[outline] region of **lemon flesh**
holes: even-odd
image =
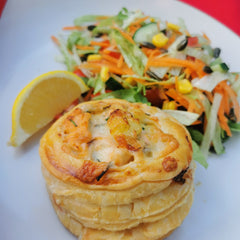
[[[64,71],[53,71],[39,76],[27,85],[18,95],[14,103],[12,111],[12,133],[10,141],[10,145],[15,146],[19,146],[28,138],[50,122],[51,122],[56,115],[60,113],[84,92],[88,90],[88,88],[81,78],[70,72]]]

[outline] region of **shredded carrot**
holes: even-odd
[[[165,100],[169,99],[168,98],[165,93],[164,90],[164,88],[163,87],[159,87],[158,95],[160,99]]]
[[[119,31],[124,38],[125,38],[132,43],[135,44],[135,42],[130,35],[120,29],[116,27],[113,27],[113,29],[115,29]]]
[[[231,87],[227,84],[225,84],[226,88],[226,90],[228,94],[233,105],[234,112],[237,120],[239,123],[240,119],[240,107],[238,102],[237,95]]]
[[[228,115],[230,114],[230,110],[232,106],[234,110],[234,111],[237,121],[240,121],[240,107],[238,102],[237,95],[232,88],[228,85],[226,80],[221,82],[215,87],[214,92],[217,92],[223,95],[222,100],[220,108],[222,108],[223,113],[225,113]]]
[[[77,26],[66,26],[61,29],[63,30],[79,30],[79,31],[84,29],[87,27]]]
[[[228,136],[232,136],[231,130],[230,129],[228,125],[228,119],[225,115],[229,115],[231,106],[233,106],[234,111],[237,121],[239,121],[240,119],[240,109],[236,94],[232,88],[227,84],[227,81],[222,81],[216,87],[215,86],[214,93],[218,93],[222,95],[222,98],[220,106],[218,112],[218,117],[221,128],[225,130]]]
[[[190,112],[196,112],[195,109],[197,109],[196,105],[194,100],[193,100],[190,102],[189,103],[187,111]]]
[[[118,58],[117,67],[120,68],[121,68],[123,64],[124,60],[123,56],[121,55],[119,59]]]
[[[83,63],[79,66],[82,68],[92,69],[90,70],[94,72],[94,70],[99,73],[101,69],[102,66],[106,66],[109,67],[109,72],[112,73],[122,75],[132,75],[135,73],[125,64],[123,64],[122,68],[118,68],[116,65],[116,64],[110,62],[103,59],[103,60],[91,62]]]
[[[105,48],[101,51],[104,53],[109,54],[113,52],[118,52],[117,45],[111,45],[111,47],[107,48]]]
[[[146,56],[149,56],[150,53],[148,48],[142,47],[141,50]]]
[[[207,74],[203,71],[203,67],[205,66],[205,63],[200,60],[196,59],[195,61],[186,60],[174,58],[164,57],[160,57],[162,58],[153,58],[148,60],[147,67],[151,66],[162,67],[186,67],[191,69],[191,70],[196,72],[196,74],[200,77],[202,77]]]
[[[118,63],[118,59],[115,58],[110,56],[111,55],[106,54],[102,53],[104,54],[101,54],[102,58],[109,61],[110,62],[117,64]]]
[[[140,18],[135,21],[130,24],[132,25],[136,25],[140,24],[149,18],[149,16],[145,16],[145,17]]]
[[[207,40],[210,45],[211,41],[208,36],[204,33],[203,32],[203,37]]]
[[[197,120],[190,125],[197,125],[202,124],[202,121],[201,120]]]
[[[140,23],[139,25],[131,25],[128,27],[128,31],[131,36],[133,36],[137,30],[141,27]]]
[[[232,136],[231,130],[230,129],[228,125],[228,120],[224,113],[224,109],[225,108],[221,107],[224,103],[223,104],[223,99],[222,99],[218,113],[218,115],[219,123],[222,129],[225,130],[228,136]]]
[[[82,50],[93,50],[96,49],[92,46],[86,46],[80,45],[76,45],[76,48]]]
[[[176,39],[176,35],[177,34],[173,33],[170,38],[169,38],[167,43],[164,47],[165,49],[169,49],[168,48]]]
[[[149,56],[150,59],[158,56],[163,53],[161,50],[156,48],[156,49],[151,50]]]
[[[230,109],[231,101],[230,103],[231,99],[232,98],[228,98],[230,97],[227,91],[227,89],[222,89],[222,99],[225,104],[223,104],[224,111],[228,116],[230,113]]]
[[[185,75],[188,80],[193,73],[192,69],[191,69],[187,67],[184,69],[184,71]]]
[[[196,103],[198,104],[199,112],[197,112],[201,115],[203,112],[204,114],[205,109],[203,104],[200,99],[196,99]]]
[[[211,92],[205,91],[204,92],[204,93],[207,97],[210,102],[212,103],[213,101],[213,94]]]
[[[191,99],[187,96],[183,95],[178,92],[177,91],[178,95],[178,98],[180,98],[180,97],[185,99],[185,101],[186,99],[188,103],[188,107],[187,104],[183,107],[186,107],[188,112],[198,113],[200,116],[202,113],[202,107],[200,106],[199,105],[196,100],[192,99]],[[176,75],[175,77],[175,89],[177,89],[178,82],[178,78]]]
[[[93,45],[102,47],[106,47],[110,46],[110,42],[108,41],[96,42],[98,41],[91,41],[90,44]]]
[[[51,36],[51,38],[55,44],[59,46],[60,45],[59,41],[55,36]]]
[[[165,92],[166,95],[172,98],[178,103],[185,108],[188,109],[189,103],[188,99],[180,93],[176,91],[176,89],[171,88]]]
[[[144,47],[141,48],[141,49],[144,54],[149,58],[147,59],[151,59],[160,55],[161,53],[162,55],[162,51],[161,50],[156,48],[157,49],[151,49]]]
[[[204,109],[202,105],[201,104],[200,105],[198,101],[193,99],[189,99],[189,105],[187,109],[189,113],[190,112],[196,113],[200,115],[202,114]]]

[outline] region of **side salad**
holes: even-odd
[[[116,16],[92,15],[82,16],[74,20],[74,25],[63,27],[63,31],[57,36],[52,36],[52,39],[60,49],[62,55],[56,60],[64,62],[68,70],[82,77],[90,89],[87,93],[80,97],[85,101],[109,98],[119,98],[134,102],[140,102],[159,107],[173,116],[188,128],[193,140],[194,159],[205,167],[209,166],[206,160],[209,151],[221,154],[225,151],[223,142],[232,136],[233,132],[240,131],[240,109],[237,97],[240,91],[240,74],[231,72],[228,65],[221,59],[221,49],[212,47],[211,42],[206,34],[190,34],[181,18],[177,24],[146,15],[141,10],[133,11],[123,8]]]

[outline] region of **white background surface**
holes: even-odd
[[[45,72],[58,69],[66,69],[63,65],[56,63],[54,57],[60,53],[50,39],[50,35],[57,35],[63,26],[72,25],[75,18],[85,14],[117,14],[122,7],[126,7],[132,10],[141,9],[147,14],[160,17],[164,20],[176,22],[179,17],[183,18],[191,33],[205,32],[210,38],[214,47],[222,47],[222,57],[230,67],[232,71],[240,71],[240,38],[222,25],[206,15],[186,5],[176,1],[146,0],[138,0],[134,1],[128,0],[109,1],[89,0],[85,1],[63,0],[8,0],[0,22],[0,107],[1,111],[0,122],[0,239],[9,240],[51,240],[55,239],[62,240],[72,240],[76,238],[67,231],[60,223],[49,201],[41,171],[40,159],[38,155],[38,143],[42,133],[35,136],[21,148],[15,149],[6,145],[11,135],[11,111],[14,100],[21,89],[34,78]],[[199,164],[196,173],[196,190],[194,203],[190,212],[182,225],[167,240],[210,240],[239,239],[240,233],[240,198],[239,181],[240,159],[238,152],[240,147],[240,135],[236,135],[226,143],[226,153],[220,156],[209,156],[209,167],[206,171]]]

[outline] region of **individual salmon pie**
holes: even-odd
[[[130,103],[124,100],[107,99],[81,103],[54,123],[41,140],[39,152],[42,162],[42,170],[46,183],[48,192],[54,208],[63,225],[82,240],[93,239],[129,240],[138,239],[162,239],[167,236],[180,225],[188,213],[192,204],[194,189],[193,182],[195,165],[192,161],[192,145],[191,138],[187,130],[173,118],[159,109],[140,103]]]

